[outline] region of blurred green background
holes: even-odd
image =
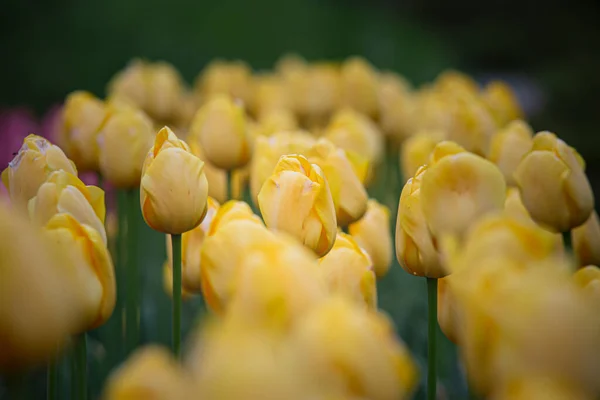
[[[4,56],[0,68],[0,107],[28,106],[41,113],[75,89],[86,89],[102,96],[109,78],[133,57],[171,61],[190,84],[205,64],[216,57],[246,60],[255,69],[270,68],[283,53],[295,52],[309,59],[340,59],[356,54],[364,56],[379,68],[395,70],[417,85],[431,80],[444,69],[457,68],[483,81],[494,77],[504,78],[514,85],[536,130],[548,129],[556,132],[579,150],[588,161],[588,171],[594,187],[599,188],[600,157],[597,124],[600,108],[600,5],[596,2],[550,0],[542,3],[533,0],[480,2],[473,0],[431,1],[252,0],[185,1],[131,0],[84,1],[80,0],[0,0],[0,47]],[[408,343],[424,373],[426,350],[425,281],[405,274],[396,263],[390,274],[379,283],[380,306],[393,317],[400,335]],[[169,343],[169,325],[159,321],[170,313],[169,299],[162,289],[163,236],[149,230],[140,218],[141,244],[139,251],[145,282],[142,316],[143,341]],[[465,398],[467,391],[454,347],[440,334],[442,353],[440,364],[441,391],[450,399]],[[103,332],[99,330],[91,334],[90,347],[92,392],[97,395],[107,371],[107,350],[102,346]],[[191,326],[197,311],[195,303],[187,303],[184,332]],[[43,397],[43,371],[38,377],[37,394]],[[62,377],[64,385],[68,388],[68,369],[65,364]]]

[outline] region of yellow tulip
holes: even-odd
[[[152,121],[143,113],[134,109],[127,109],[115,113],[109,117],[98,135],[99,157],[99,164],[103,177],[117,188],[129,188],[136,187],[140,184],[142,168],[147,150],[152,145],[153,137],[153,130]]]
[[[459,322],[459,316],[458,311],[456,308],[456,301],[453,296],[452,292],[449,287],[448,277],[445,277],[438,279],[437,298],[437,316],[439,327],[446,337],[453,343],[457,344],[457,333]]]
[[[283,131],[293,131],[298,129],[298,122],[294,114],[287,110],[275,110],[273,111],[265,112],[258,118],[258,125],[255,130],[255,135],[271,136],[275,133]]]
[[[204,171],[208,184],[208,195],[220,202],[224,202],[227,201],[227,178],[226,171],[220,169],[213,165],[207,160],[201,147],[199,144],[197,139],[191,138],[187,142],[192,153],[199,158],[204,161]]]
[[[408,351],[402,342],[396,338],[391,322],[384,315],[369,309],[358,307],[342,298],[332,297],[315,308],[300,322],[299,326],[292,336],[292,344],[303,357],[305,368],[318,380],[339,382],[344,389],[344,396],[339,398],[360,398],[377,400],[396,399],[409,399],[418,381],[418,370]]]
[[[72,162],[68,159],[60,148],[51,144],[48,140],[36,135],[30,134],[24,140],[23,145],[16,156],[2,173],[2,181],[8,192],[12,203],[17,208],[21,210],[26,210],[29,200],[36,195],[40,186],[45,182],[47,177],[52,171],[63,170],[77,176],[77,170]]]
[[[70,213],[79,223],[88,225],[97,231],[106,245],[107,239],[104,223],[106,213],[103,190],[95,186],[87,186],[76,176],[62,170],[58,170],[51,173],[45,182],[40,187],[36,196],[29,201],[29,213],[32,221],[40,226],[44,226],[57,213]]]
[[[76,283],[71,280],[71,276],[64,274],[64,259],[41,234],[4,203],[0,203],[0,337],[0,372],[13,373],[20,369],[39,365],[53,358],[57,351],[65,345],[77,322],[79,305],[72,289]]]
[[[376,70],[365,59],[357,57],[352,57],[345,61],[342,65],[340,74],[341,78],[341,106],[348,107],[371,117],[377,117],[378,113],[378,79]]]
[[[63,213],[54,215],[45,226],[44,230],[53,245],[69,257],[69,262],[64,266],[66,275],[72,276],[77,282],[77,287],[71,290],[77,290],[79,295],[78,304],[84,308],[78,328],[74,333],[78,333],[93,329],[103,324],[111,315],[115,306],[116,292],[114,270],[111,258],[105,243],[99,233],[88,225],[82,224],[70,214]]]
[[[410,137],[402,144],[400,154],[400,164],[403,177],[406,180],[415,175],[419,167],[428,164],[430,154],[441,140],[443,140],[443,133],[438,131],[421,131]]]
[[[594,196],[588,180],[584,172],[583,161],[576,151],[550,132],[540,132],[535,135],[532,149],[522,160],[514,176],[521,193],[521,197],[532,218],[538,223],[549,229],[559,232],[564,232],[583,224],[589,217],[594,207]]]
[[[366,211],[367,207],[368,195],[360,179],[358,171],[363,168],[356,169],[352,161],[350,154],[342,149],[338,148],[326,139],[319,139],[308,152],[308,158],[310,162],[316,164],[321,168],[327,179],[332,196],[335,209],[337,222],[339,226],[346,226],[362,217]]]
[[[164,400],[184,400],[192,398],[191,390],[192,384],[186,373],[173,357],[167,349],[153,345],[139,349],[120,367],[111,373],[105,386],[102,398],[106,400],[126,400],[139,399]]]
[[[231,61],[215,60],[206,67],[196,79],[195,84],[195,92],[206,99],[211,98],[216,95],[226,95],[236,100],[240,100],[247,106],[251,105],[252,99],[252,72],[249,66],[243,61]]]
[[[283,111],[287,110],[292,111],[293,101],[287,90],[284,79],[274,74],[268,74],[257,76],[254,83],[255,91],[254,104],[255,114],[259,119],[265,115],[278,111]]]
[[[413,275],[435,278],[441,278],[447,274],[440,260],[436,242],[429,231],[422,207],[421,188],[423,176],[427,173],[427,167],[425,166],[419,169],[415,175],[407,181],[401,193],[397,215],[395,244],[396,248],[396,255],[399,263],[405,271]]]
[[[371,308],[377,308],[377,294],[375,274],[373,270],[372,260],[366,251],[361,248],[351,236],[340,232],[337,235],[334,246],[328,254],[319,260],[319,271],[326,285],[329,289],[331,293],[342,295],[360,304],[365,304]]]
[[[490,152],[488,159],[497,165],[502,172],[508,185],[514,186],[516,183],[514,173],[525,155],[530,151],[533,143],[533,132],[530,126],[526,122],[519,120],[512,122],[494,135],[492,139]]]
[[[325,137],[337,146],[346,150],[352,151],[367,159],[372,164],[378,164],[382,160],[384,149],[384,137],[375,124],[366,117],[350,109],[346,109],[338,112],[333,116],[331,121],[326,130]]]
[[[264,183],[272,174],[281,156],[289,154],[306,154],[315,143],[315,139],[309,133],[299,131],[293,132],[283,132],[277,133],[270,137],[257,137],[254,146],[254,151],[250,167],[250,188],[254,204],[257,204],[257,200],[258,194]]]
[[[600,268],[594,265],[590,265],[585,267],[581,268],[573,275],[573,279],[576,285],[584,290],[588,294],[591,299],[595,300],[596,304],[600,304]]]
[[[252,210],[248,204],[242,201],[230,200],[219,207],[210,224],[208,232],[208,236],[212,236],[214,234],[222,227],[233,221],[246,220],[256,223],[264,227],[264,225],[260,217],[254,214]]]
[[[121,71],[118,72],[111,80],[108,85],[107,92],[109,98],[120,99],[140,108],[147,111],[146,102],[147,104],[147,73],[146,62],[139,59],[134,59]]]
[[[320,256],[324,256],[332,247],[335,240],[337,228],[334,205],[327,181],[321,169],[316,165],[311,163],[302,155],[291,155],[281,157],[271,177],[266,181],[258,195],[258,203],[266,225],[270,229],[288,233],[297,239]]]
[[[355,239],[359,246],[365,250],[370,256],[372,260],[375,273],[379,278],[385,276],[390,267],[392,259],[392,241],[390,229],[390,212],[387,207],[379,203],[375,199],[370,199],[367,204],[367,210],[364,216],[359,220],[354,223],[349,225],[348,230],[349,234]]]
[[[421,207],[429,228],[435,236],[446,234],[456,234],[460,235],[465,232],[469,225],[486,213],[502,209],[505,201],[506,185],[502,173],[494,164],[483,158],[468,152],[463,152],[442,157],[436,162],[429,166],[423,176],[421,187]]]
[[[479,84],[469,76],[458,71],[449,70],[440,74],[436,79],[434,83],[436,89],[444,93],[450,94],[457,93],[464,93],[472,95],[476,95],[479,91]]]
[[[250,140],[247,130],[245,113],[243,108],[224,95],[220,95],[213,98],[198,110],[193,120],[190,130],[190,136],[197,138],[208,160],[212,164],[221,169],[230,170],[242,167],[249,161],[251,156],[250,145]]]
[[[107,117],[107,108],[103,102],[88,92],[81,91],[77,91],[70,94],[66,99],[63,112],[65,149],[67,154],[75,163],[79,169],[83,171],[90,170],[98,170],[98,151],[97,136]]]
[[[414,96],[411,90],[410,85],[403,77],[392,72],[380,73],[378,95],[379,109],[379,123],[383,132],[391,139],[394,144],[401,144],[412,132],[412,123],[413,113],[415,106]]]
[[[583,224],[571,231],[571,241],[574,252],[577,258],[578,264],[581,267],[588,265],[600,265],[600,222],[597,214],[594,210],[587,221]]]
[[[491,110],[499,126],[501,126],[509,122],[523,117],[523,112],[511,87],[503,81],[492,81],[483,88],[482,97],[484,102]]]
[[[516,377],[502,387],[495,390],[490,397],[491,400],[534,400],[538,399],[542,400],[593,400],[594,398],[584,392],[579,388],[551,378],[530,376],[526,376]]]
[[[142,213],[145,221],[151,228],[161,232],[173,234],[180,234],[191,230],[200,224],[205,215],[207,206],[208,185],[204,170],[204,163],[191,153],[189,146],[183,141],[178,139],[168,127],[163,127],[156,136],[154,145],[148,153],[142,169],[142,178],[140,188],[140,198]]]

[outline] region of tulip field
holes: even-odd
[[[0,214],[0,399],[209,400],[388,400],[408,399],[597,400],[600,394],[600,226],[584,158],[548,127],[531,127],[509,84],[497,80],[483,85],[458,71],[446,71],[428,84],[416,88],[396,72],[379,70],[361,57],[311,63],[296,55],[285,55],[268,71],[255,71],[242,61],[213,60],[189,86],[171,63],[134,59],[107,83],[106,99],[81,89],[68,95],[44,131],[18,133],[3,145]]]

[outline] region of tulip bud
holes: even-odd
[[[107,110],[105,104],[99,99],[95,97],[89,92],[77,91],[70,94],[66,99],[63,113],[65,141],[65,148],[68,155],[82,171],[91,170],[95,171],[98,170],[98,151],[97,136],[107,117]]]
[[[346,226],[362,217],[366,211],[367,207],[368,195],[352,162],[348,152],[338,148],[326,139],[321,139],[310,149],[308,158],[310,162],[318,165],[322,170],[326,178],[331,192],[336,213],[337,224],[340,226]]]
[[[469,76],[461,72],[452,70],[449,70],[442,73],[436,78],[435,85],[436,89],[444,93],[463,93],[471,95],[476,95],[479,91],[479,86],[475,80]]]
[[[452,292],[449,287],[448,277],[438,279],[437,300],[437,316],[439,327],[446,337],[453,343],[457,344],[457,336],[458,326],[460,323],[458,310],[456,308],[456,301],[453,296]]]
[[[250,105],[252,98],[252,72],[249,66],[245,63],[241,61],[235,61],[229,62],[221,60],[217,60],[210,63],[201,73],[197,78],[195,84],[195,92],[204,98],[208,99],[218,95],[225,95],[233,99],[242,101],[246,105]]]
[[[250,160],[251,155],[249,138],[246,125],[246,119],[243,108],[225,96],[221,95],[215,97],[199,109],[194,117],[190,130],[190,135],[198,139],[209,162],[221,169],[230,170],[242,167]]]
[[[40,187],[36,196],[29,201],[29,213],[32,221],[43,228],[55,214],[68,213],[74,217],[79,223],[88,225],[97,231],[106,245],[107,239],[104,224],[106,209],[105,211],[104,191],[96,186],[87,186],[76,176],[62,170],[58,170],[51,173],[45,182]]]
[[[102,398],[108,400],[118,400],[139,399],[143,398],[155,400],[184,400],[192,397],[190,391],[192,382],[188,380],[187,376],[181,367],[167,350],[157,346],[153,345],[139,349],[121,366],[112,373],[106,384]]]
[[[492,112],[499,126],[503,126],[509,122],[523,117],[523,113],[514,92],[510,86],[504,82],[500,81],[491,81],[483,90],[482,97],[484,102]]]
[[[435,278],[441,278],[447,274],[441,263],[436,244],[427,226],[427,222],[423,213],[422,207],[421,188],[423,176],[427,173],[427,166],[422,166],[417,172],[414,177],[409,179],[402,190],[399,203],[396,226],[396,255],[399,263],[405,271],[413,275]]]
[[[367,211],[361,219],[349,225],[348,230],[349,234],[353,237],[361,248],[365,249],[373,261],[374,271],[378,278],[385,276],[389,269],[392,261],[392,240],[390,232],[390,212],[387,207],[379,203],[373,199],[369,199],[367,206]]]
[[[348,107],[371,117],[377,117],[378,111],[378,82],[377,73],[372,65],[369,64],[365,59],[357,57],[351,57],[342,64],[341,73],[341,106]]]
[[[462,235],[473,222],[485,214],[493,211],[502,209],[505,201],[506,185],[502,173],[494,164],[483,158],[467,152],[442,157],[428,168],[422,179],[421,190],[422,201],[421,205],[427,224],[433,235],[452,234]]]
[[[244,220],[256,223],[264,227],[264,225],[260,217],[254,214],[252,210],[248,204],[242,201],[230,200],[218,208],[217,212],[212,219],[208,232],[208,236],[212,236],[222,227],[233,221]]]
[[[403,177],[406,180],[415,175],[419,167],[428,164],[430,154],[436,146],[443,138],[443,133],[438,131],[422,131],[406,139],[400,149],[400,164]]]
[[[255,114],[259,119],[265,115],[278,111],[291,110],[293,105],[293,101],[289,95],[287,88],[283,79],[276,75],[270,74],[256,77],[254,85],[255,89],[255,99],[254,97]]]
[[[577,258],[578,264],[581,268],[587,265],[600,265],[600,222],[597,214],[594,210],[587,221],[583,224],[571,231],[571,241],[574,252]]]
[[[316,164],[312,164],[303,156],[295,155],[281,157],[271,177],[266,181],[258,195],[258,203],[267,227],[275,231],[279,230],[288,233],[297,239],[320,256],[324,256],[330,250],[334,243],[337,229],[334,206],[328,184],[321,169]],[[295,210],[291,214],[288,210]]]
[[[382,131],[392,140],[394,144],[400,144],[412,133],[411,122],[413,116],[414,104],[414,96],[411,92],[410,85],[405,78],[392,72],[385,72],[380,75],[379,80],[378,98],[379,106],[379,121]]]
[[[147,150],[152,145],[153,135],[152,121],[142,112],[131,109],[127,109],[110,116],[98,135],[99,157],[100,170],[103,176],[113,185],[118,188],[129,188],[136,187],[140,184],[142,168]]]
[[[115,305],[116,293],[114,270],[111,258],[105,243],[99,233],[91,227],[81,223],[70,214],[63,213],[54,215],[47,223],[44,230],[50,241],[68,257],[70,262],[64,266],[65,274],[73,277],[77,282],[77,286],[73,289],[79,292],[78,304],[84,307],[80,325],[74,333],[78,333],[93,329],[104,324],[112,314]]]
[[[586,295],[596,303],[593,304],[600,304],[600,268],[594,265],[591,265],[581,268],[573,275],[573,279],[576,285],[585,291]]]
[[[177,137],[168,127],[163,127],[156,136],[154,145],[148,153],[142,169],[142,178],[140,188],[140,199],[143,218],[151,228],[161,232],[173,234],[180,234],[191,230],[200,224],[206,212],[206,206],[208,191],[208,185],[204,170],[204,162],[192,154],[188,145]]]
[[[375,276],[371,259],[367,252],[361,248],[351,236],[343,233],[338,233],[334,246],[328,254],[319,260],[319,270],[324,281],[331,293],[342,295],[360,304],[365,304],[371,308],[377,309],[377,293]]]
[[[405,345],[395,337],[391,322],[382,314],[369,309],[358,307],[342,298],[332,297],[315,308],[303,319],[291,339],[293,346],[302,354],[305,367],[316,379],[340,382],[345,392],[341,398],[366,398],[375,400],[394,399],[409,399],[418,381],[418,370]]]
[[[490,152],[488,159],[497,165],[503,174],[508,185],[513,186],[517,185],[514,177],[514,173],[525,155],[530,151],[533,143],[533,132],[531,128],[527,123],[520,120],[515,120],[494,135],[492,139]]]
[[[521,193],[521,197],[532,218],[538,223],[549,229],[559,232],[564,232],[583,224],[589,217],[594,207],[594,198],[590,184],[584,172],[583,161],[576,151],[550,132],[540,132],[534,136],[532,149],[522,160],[514,176]]]
[[[207,160],[201,147],[199,144],[197,139],[189,138],[192,139],[187,141],[192,153],[199,158],[204,161],[204,171],[208,184],[208,195],[218,201],[223,202],[227,201],[227,176],[225,171],[214,166]]]
[[[254,130],[254,135],[271,136],[277,132],[286,131],[293,131],[298,129],[298,123],[294,115],[288,110],[275,110],[262,114],[258,120],[258,125]]]
[[[57,351],[63,347],[77,322],[77,309],[79,305],[72,289],[75,285],[70,276],[64,274],[64,259],[41,234],[5,204],[0,204],[0,301],[0,372],[13,373],[20,369],[39,365],[53,358]]]

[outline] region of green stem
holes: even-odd
[[[57,394],[58,368],[57,364],[58,360],[53,360],[49,362],[47,369],[47,400],[54,400],[58,399]]]
[[[438,282],[436,278],[427,278],[428,304],[428,366],[427,389],[427,400],[436,400],[436,391],[437,379],[436,368],[437,364],[436,349],[437,308],[437,286]]]
[[[71,383],[71,398],[81,400],[87,400],[87,352],[86,333],[81,334],[77,335],[73,338],[72,370]]]
[[[126,280],[127,284],[126,299],[126,350],[127,355],[131,354],[139,342],[139,275],[137,257],[137,241],[136,218],[139,208],[135,189],[126,191],[127,211],[127,243],[126,247],[127,257],[126,255],[127,262],[124,266],[126,271]]]
[[[180,352],[181,330],[181,312],[182,302],[181,298],[182,282],[182,267],[181,263],[182,245],[181,241],[182,237],[178,234],[171,235],[172,241],[172,247],[173,263],[172,267],[173,273],[173,286],[172,325],[172,345],[174,354],[179,358]]]
[[[232,200],[232,182],[233,170],[227,170],[226,173],[226,201]]]
[[[25,400],[29,398],[28,393],[26,377],[24,374],[17,373],[17,374],[6,376],[6,387],[8,395],[7,399],[16,400]]]

